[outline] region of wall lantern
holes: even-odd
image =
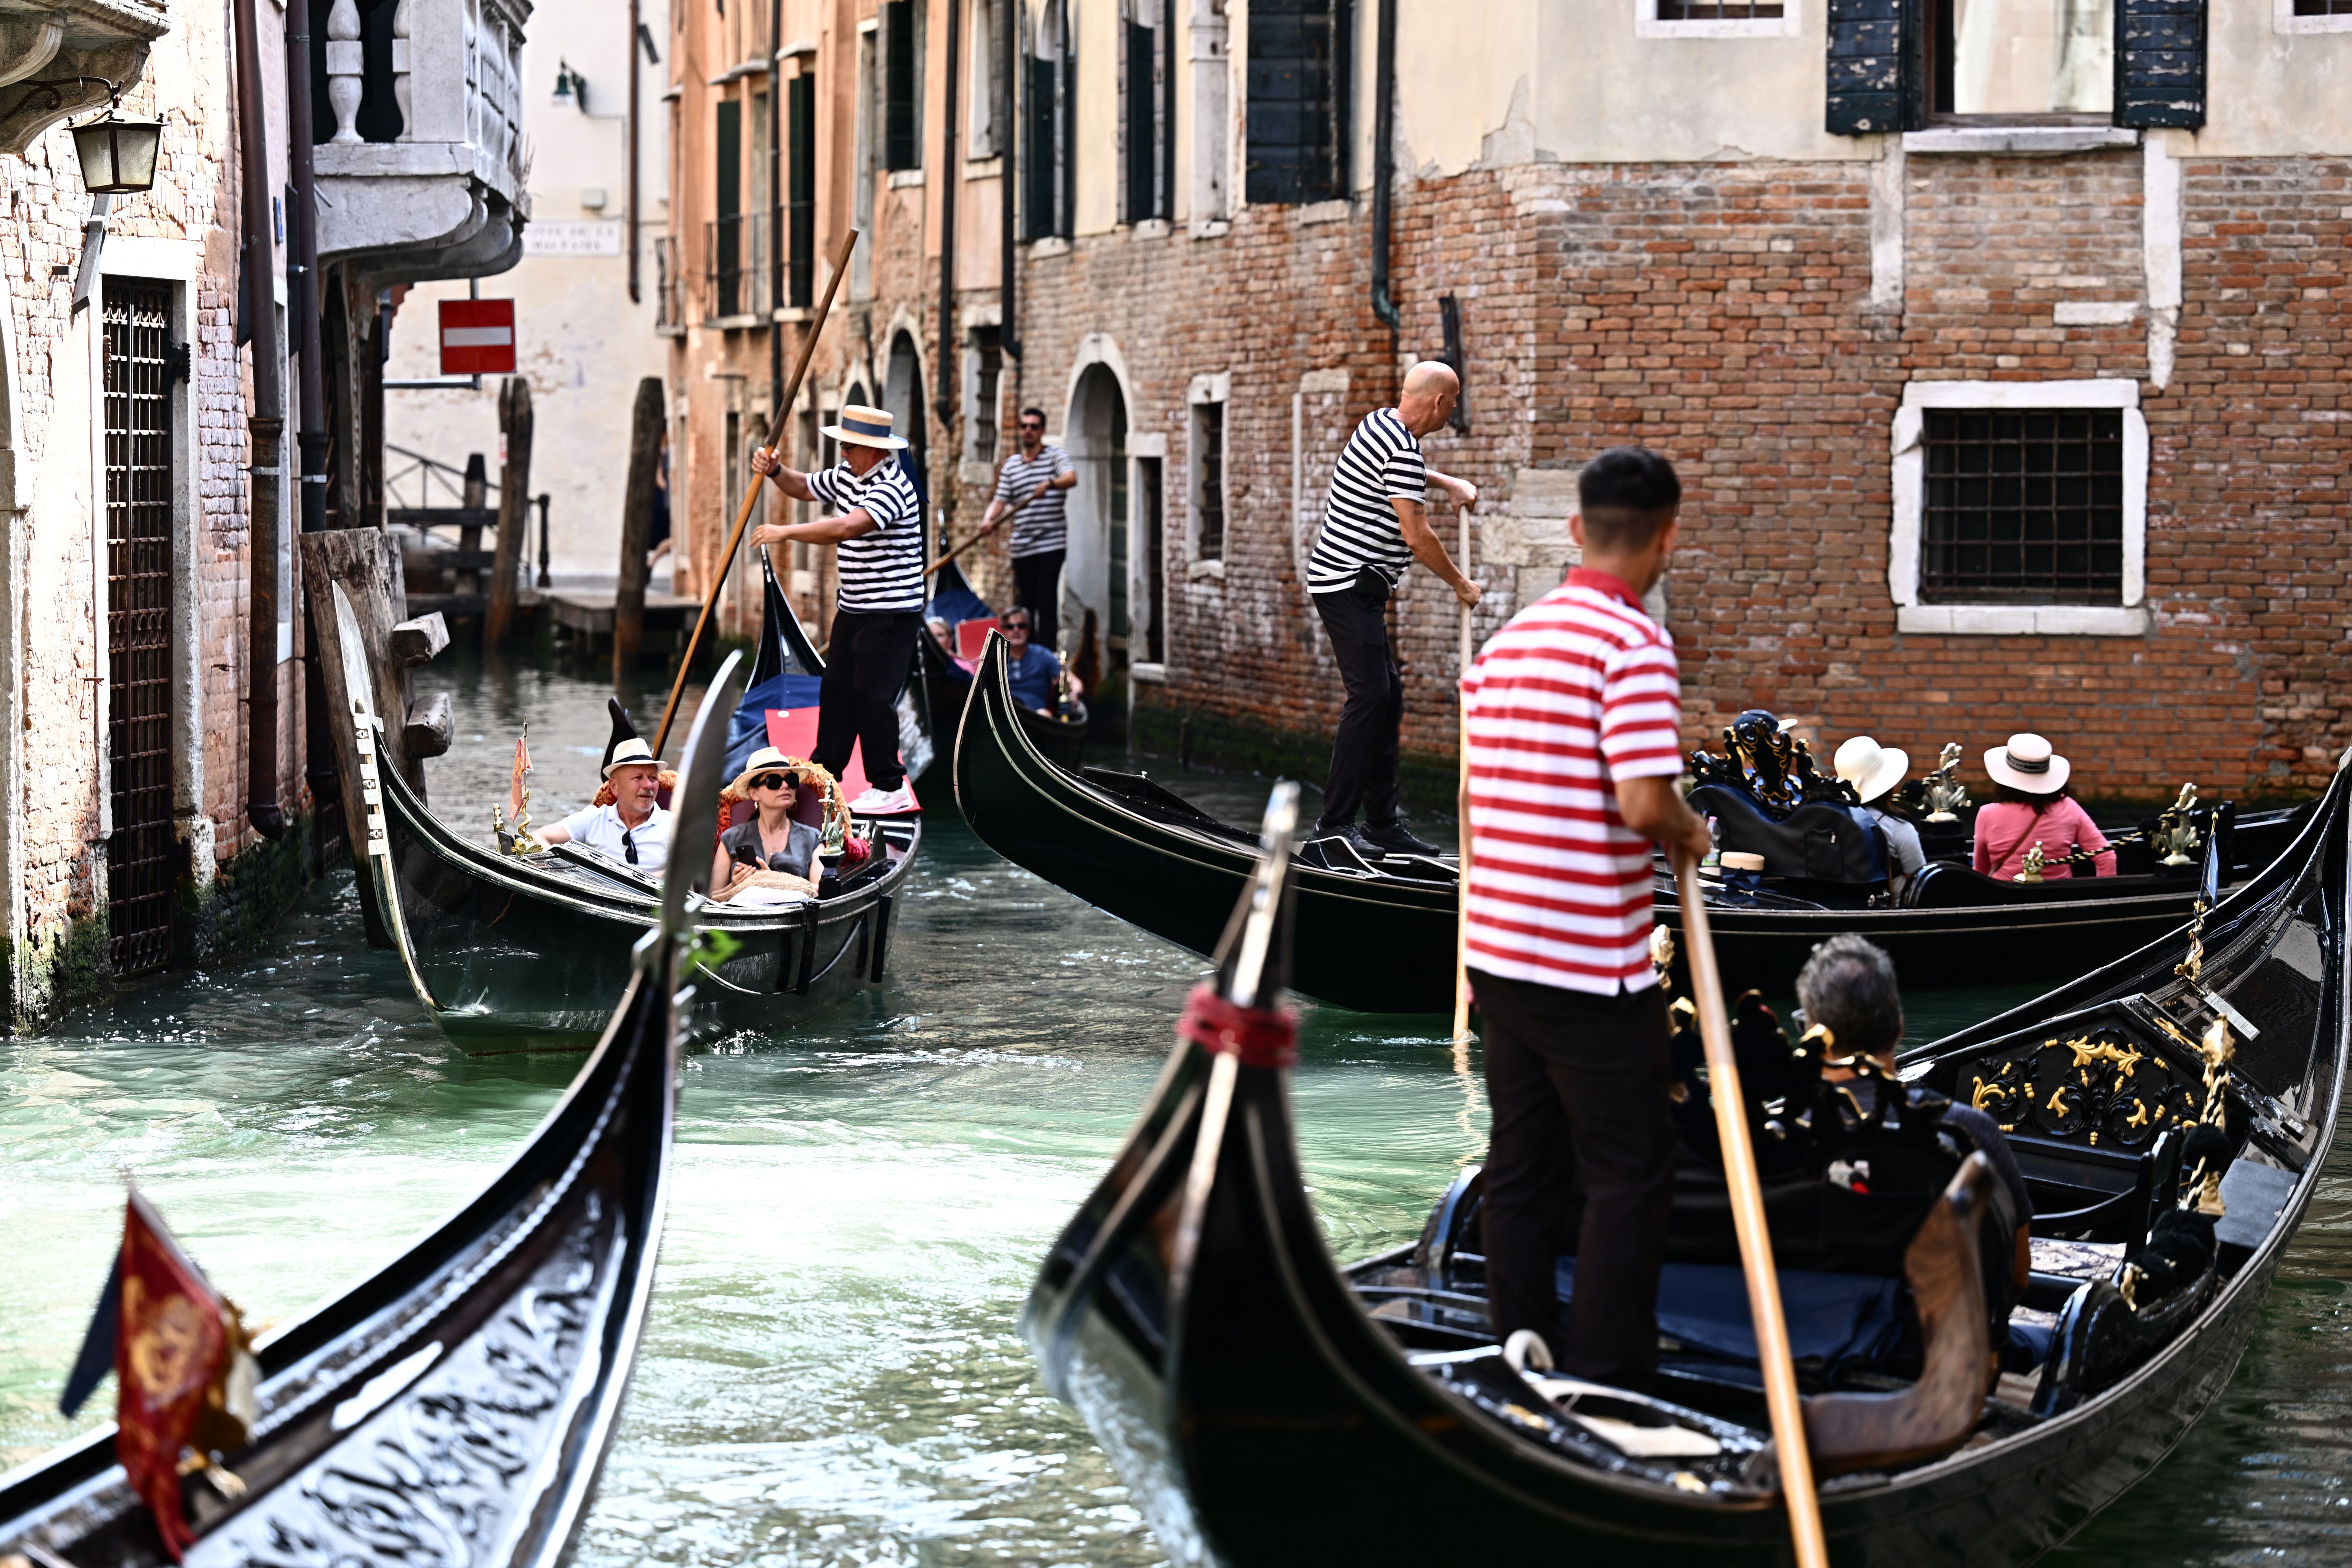
[[[551,106],[558,109],[577,109],[584,112],[587,85],[583,78],[565,62],[560,61],[558,78],[551,100]]]
[[[44,89],[50,109],[63,107],[62,87],[97,83],[109,89],[110,103],[104,118],[71,128],[85,188],[92,195],[136,195],[151,191],[155,178],[163,126],[161,121],[126,120],[120,117],[120,89],[109,79],[92,77],[74,77],[27,82],[27,89]],[[34,95],[28,92],[17,108],[30,107]]]

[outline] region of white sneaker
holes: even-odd
[[[874,816],[910,813],[918,808],[910,791],[903,784],[898,789],[887,792],[871,786],[848,804],[848,810],[856,814]]]

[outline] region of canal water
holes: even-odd
[[[897,931],[887,985],[794,1035],[724,1038],[686,1060],[669,1215],[648,1339],[578,1560],[584,1564],[1154,1564],[1162,1558],[1085,1428],[1045,1394],[1012,1325],[1043,1249],[1102,1170],[1160,1065],[1183,994],[1206,966],[999,861],[955,821],[934,816]],[[53,1405],[119,1234],[122,1174],[136,1177],[214,1279],[260,1322],[287,1319],[376,1265],[459,1203],[523,1139],[579,1065],[576,1052],[460,1050],[419,1013],[388,956],[367,949],[348,872],[319,884],[258,955],[119,998],[52,1037],[0,1044],[0,1467],[19,1462],[102,1418],[110,1393],[68,1423]],[[2174,1457],[2060,1554],[2070,1563],[2341,1563],[2352,1552],[2352,1152],[2339,1146],[2233,1383]],[[1478,1084],[1454,1074],[1442,1024],[1309,1009],[1294,1089],[1304,1161],[1333,1251],[1345,1258],[1411,1237],[1454,1169],[1479,1153],[1486,1115]],[[429,766],[435,807],[463,826],[485,826],[521,723],[531,723],[537,819],[585,801],[605,732],[603,681],[539,665],[445,658],[422,681],[457,698],[458,746]],[[1937,1034],[2021,999],[2014,989],[1910,999],[1915,1032]],[[1264,781],[1186,774],[1177,786],[1234,820],[1255,818]]]

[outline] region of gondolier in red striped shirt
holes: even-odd
[[[1666,1236],[1674,1165],[1668,1016],[1649,963],[1653,841],[1701,856],[1710,844],[1706,824],[1680,798],[1679,679],[1672,639],[1641,607],[1675,544],[1680,483],[1667,460],[1643,448],[1617,447],[1596,456],[1580,475],[1580,513],[1570,525],[1584,558],[1561,586],[1519,613],[1488,643],[1465,679],[1474,849],[1465,933],[1493,1111],[1482,1220],[1492,1321],[1498,1342],[1532,1329],[1568,1374],[1642,1391],[1655,1378],[1657,1282]],[[1572,1250],[1577,1259],[1574,1295],[1564,1323],[1557,1303],[1555,1260]],[[1580,1224],[1567,1229],[1574,1188],[1585,1194]]]

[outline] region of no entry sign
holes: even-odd
[[[443,374],[513,374],[516,369],[514,303],[509,300],[446,300],[439,302],[440,363]]]

